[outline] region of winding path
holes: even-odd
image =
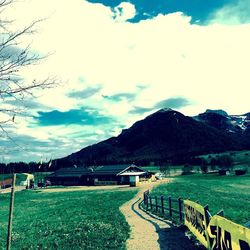
[[[199,249],[185,236],[185,232],[179,228],[173,226],[169,223],[165,221],[153,216],[139,208],[142,199],[144,191],[152,189],[156,185],[163,183],[163,182],[152,183],[147,185],[142,185],[138,193],[133,199],[126,203],[120,208],[130,226],[131,230],[130,237],[126,242],[127,250],[183,250],[192,250]]]

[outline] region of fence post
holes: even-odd
[[[148,210],[148,205],[149,195],[147,192],[147,208]]]
[[[171,196],[168,197],[169,205],[169,215],[171,219],[172,216],[172,207],[171,200]]]
[[[12,232],[12,221],[13,217],[14,201],[15,186],[16,178],[16,174],[13,174],[12,184],[11,193],[10,207],[9,214],[8,230],[7,243],[7,250],[10,250],[11,246]]]
[[[210,221],[211,215],[209,211],[209,206],[207,205],[205,206],[204,207],[205,213],[206,225],[208,225]]]
[[[179,210],[180,223],[181,222],[182,222],[183,217],[182,212],[182,199],[180,198],[178,198]]]
[[[150,208],[152,211],[152,198],[153,197],[149,196],[150,204]]]
[[[158,200],[156,195],[155,197],[155,204],[156,212],[158,212]]]
[[[212,216],[209,211],[209,208],[208,203],[205,207],[204,205],[205,216],[206,226],[208,227],[210,220]],[[207,232],[206,230],[205,235],[206,239],[208,243],[208,249],[212,249],[211,246],[210,238],[209,237]]]
[[[144,192],[144,204],[147,208],[148,210],[148,204],[149,194],[149,190],[148,190]]]
[[[242,226],[244,226],[248,228],[250,228],[250,221],[249,221]]]
[[[224,210],[223,209],[221,210],[216,214],[222,217],[224,217]]]
[[[164,196],[161,196],[161,211],[164,216]]]

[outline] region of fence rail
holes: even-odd
[[[184,224],[200,242],[203,245],[210,250],[250,250],[250,229],[248,228],[250,225],[250,221],[243,226],[235,223],[225,218],[223,210],[219,211],[216,215],[212,216],[209,211],[208,205],[202,206],[196,202],[179,198],[160,196],[154,196],[149,193],[149,191],[145,191],[143,198],[144,207],[152,212],[176,222],[176,219],[180,224]]]
[[[163,217],[167,216],[171,218],[173,218],[175,214],[177,217],[182,224],[184,216],[183,205],[183,200],[180,198],[174,198],[170,196],[169,197],[159,196],[153,196],[149,194],[149,191],[145,191],[147,192],[144,192],[144,204],[147,210],[153,210],[158,213],[160,213]]]

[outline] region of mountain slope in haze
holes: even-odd
[[[209,109],[205,111],[207,112],[202,113],[195,117],[194,118],[198,121],[200,121],[206,123],[206,124],[216,128],[217,129],[224,131],[228,133],[239,133],[244,134],[245,130],[249,129],[250,125],[250,113],[248,113],[241,115],[228,115],[225,111],[221,110],[209,110]]]
[[[133,124],[129,129],[123,130],[119,136],[110,138],[106,140],[85,148],[79,151],[59,160],[68,164],[95,165],[100,164],[110,164],[130,162],[136,162],[164,161],[181,156],[188,156],[216,152],[221,152],[231,150],[240,150],[247,146],[237,138],[227,133],[226,130],[215,128],[217,127],[202,121],[184,115],[176,111],[169,109],[163,109]]]
[[[240,141],[243,146],[243,147],[250,148],[250,113],[248,113],[241,115],[228,115],[225,111],[221,110],[205,110],[207,111],[193,118],[197,120],[204,123],[226,133],[232,137],[236,139],[234,140]]]

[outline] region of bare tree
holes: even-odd
[[[23,47],[21,40],[24,36],[33,34],[36,30],[36,24],[43,20],[38,20],[34,21],[22,29],[13,31],[11,28],[14,21],[10,20],[1,19],[2,14],[9,8],[14,4],[15,0],[0,0],[0,103],[1,101],[0,110],[0,129],[8,136],[5,126],[14,122],[16,115],[20,114],[22,111],[14,102],[18,103],[21,101],[34,96],[34,92],[39,89],[41,90],[53,87],[59,83],[53,78],[49,77],[40,81],[35,79],[30,82],[26,81],[21,75],[21,71],[28,66],[36,64],[49,55],[41,56],[32,51],[30,45]],[[15,105],[10,105],[11,103]]]

